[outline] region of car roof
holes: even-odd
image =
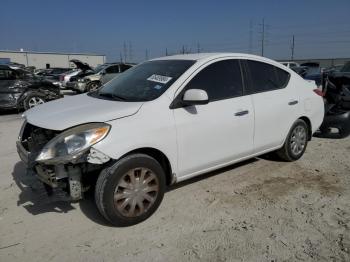
[[[166,60],[190,60],[199,62],[199,61],[203,62],[208,61],[215,59],[228,57],[232,58],[236,57],[242,59],[248,59],[255,60],[272,64],[277,66],[278,67],[282,68],[285,66],[280,63],[274,60],[267,58],[255,55],[248,54],[242,53],[197,53],[193,54],[184,54],[168,56],[157,58],[156,58],[149,61]]]

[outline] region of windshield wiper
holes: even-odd
[[[116,100],[125,101],[126,99],[124,97],[116,95],[112,93],[109,93],[99,92],[98,95],[104,97],[111,98]]]

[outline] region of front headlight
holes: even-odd
[[[77,158],[83,153],[87,150],[93,145],[97,143],[106,137],[111,127],[107,124],[103,123],[91,123],[72,128],[60,134],[56,137],[49,141],[44,147],[41,152],[36,159],[36,161],[41,162],[49,163],[50,162],[67,162]]]
[[[83,82],[81,83],[87,82],[90,80],[87,78],[81,78],[77,80],[79,81],[77,82]]]

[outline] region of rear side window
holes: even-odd
[[[289,80],[290,74],[287,72],[279,68],[269,64],[261,62],[248,60],[247,62],[249,73],[250,73],[251,83],[247,88],[247,93],[251,94],[253,93],[257,93],[281,89],[287,86]]]
[[[119,73],[119,69],[118,65],[114,65],[116,66],[111,66],[107,68],[106,68],[105,72],[106,70],[106,73],[111,74],[115,73]]]
[[[120,66],[120,72],[123,72],[127,70],[133,66],[122,64]]]
[[[210,101],[220,100],[234,97],[242,95],[243,86],[240,65],[238,60],[224,60],[212,64],[208,66],[202,70],[190,81],[186,87],[186,90],[191,89],[202,89],[206,91],[208,95]]]

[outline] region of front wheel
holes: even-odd
[[[101,83],[97,81],[93,81],[89,83],[88,83],[86,88],[88,92],[95,91],[101,86]]]
[[[282,148],[277,151],[277,155],[282,159],[286,161],[291,162],[297,160],[302,157],[306,149],[308,141],[308,132],[309,134],[308,125],[302,119],[298,119],[294,124],[291,129],[288,135]]]
[[[117,226],[130,226],[142,222],[151,216],[158,208],[163,198],[165,190],[165,174],[160,164],[153,158],[147,155],[141,154],[132,154],[120,160],[112,166],[103,170],[99,176],[96,184],[95,193],[95,202],[100,212],[108,221]]]

